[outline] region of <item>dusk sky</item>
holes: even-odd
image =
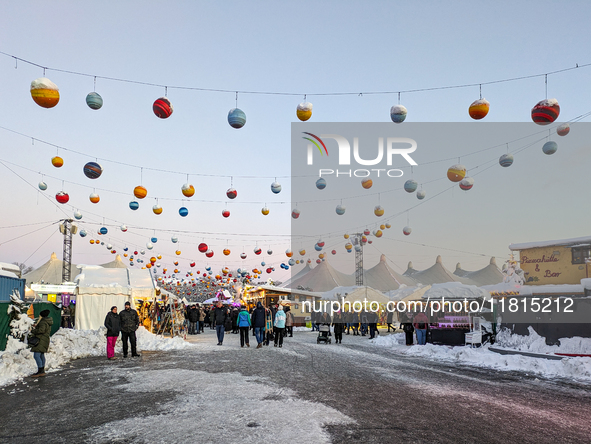
[[[398,91],[483,83],[482,94],[490,103],[490,112],[481,123],[469,118],[468,107],[480,94],[478,86],[401,93],[400,101],[408,110],[407,120],[395,129],[403,133],[406,123],[449,123],[443,131],[458,132],[458,144],[430,145],[415,155],[419,165],[412,170],[421,183],[442,179],[425,187],[430,196],[452,185],[444,176],[454,159],[426,166],[430,161],[460,158],[470,169],[496,159],[507,150],[501,147],[470,157],[473,152],[516,139],[512,132],[474,138],[459,126],[524,122],[519,134],[526,136],[545,130],[531,121],[531,108],[546,97],[545,76],[500,83],[486,83],[574,68],[547,76],[547,98],[557,98],[561,111],[557,122],[576,121],[564,139],[551,132],[560,149],[550,157],[542,153],[542,140],[515,155],[515,165],[505,169],[498,165],[476,176],[473,190],[447,192],[409,212],[412,236],[402,235],[407,215],[391,220],[393,227],[367,250],[366,267],[373,266],[385,249],[395,270],[403,271],[410,260],[418,270],[432,266],[438,254],[452,271],[458,261],[468,271],[484,267],[496,255],[499,267],[508,257],[510,243],[589,236],[586,194],[589,168],[589,117],[577,118],[590,112],[591,57],[589,53],[591,5],[587,2],[453,2],[453,6],[439,2],[223,2],[33,2],[0,3],[0,52],[0,93],[0,185],[3,190],[0,229],[0,261],[42,265],[53,251],[61,258],[62,238],[55,223],[79,210],[83,215],[78,227],[88,230],[88,237],[74,237],[73,263],[102,264],[115,258],[104,246],[90,245],[89,240],[99,238],[122,254],[124,247],[143,250],[152,236],[159,239],[150,255],[163,254],[162,267],[178,259],[184,271],[193,260],[201,267],[256,267],[263,260],[278,270],[270,277],[284,281],[290,275],[279,268],[291,246],[292,175],[292,122],[297,122],[296,106],[305,99],[314,105],[311,122],[390,122],[389,108],[398,102]],[[334,233],[333,243],[340,251],[330,262],[345,273],[353,272],[353,257],[342,248],[341,233],[365,225],[374,229],[378,221],[370,209],[345,222],[327,216],[318,226],[318,236]],[[52,109],[41,108],[31,99],[30,82],[43,76],[44,75],[59,87],[61,101]],[[383,203],[387,216],[409,209],[419,201],[403,192],[400,200]],[[151,104],[166,93],[175,110],[167,120],[157,118]],[[229,126],[226,114],[237,104],[247,114],[246,126],[237,130]],[[92,181],[83,174],[83,164],[95,160],[104,168],[101,177]],[[149,191],[136,212],[129,209],[134,187],[141,184]],[[105,101],[101,110],[92,110],[84,103],[87,93],[97,91]],[[206,242],[216,254],[209,260],[196,250],[199,243]],[[184,199],[180,187],[187,182],[195,185],[195,196]],[[309,191],[295,190],[313,200],[319,197],[311,177]],[[71,198],[65,206],[56,202],[54,195],[63,189]],[[64,159],[63,168],[52,167],[51,158],[58,155]],[[226,190],[232,186],[239,192],[236,200],[227,199]],[[280,194],[272,194],[270,186],[275,180],[283,186]],[[523,149],[526,142],[513,142],[508,151]],[[98,205],[88,201],[93,191],[101,196]],[[331,210],[345,196],[332,195]],[[101,225],[109,229],[107,236],[96,235]],[[153,204],[163,207],[162,215],[152,213]],[[181,205],[190,211],[186,218],[178,214]],[[49,186],[45,192],[37,187],[41,180]],[[253,254],[255,246],[263,249],[261,257]],[[265,205],[271,210],[266,217],[260,213]],[[227,246],[232,252],[227,258],[221,252]],[[221,217],[223,209],[231,210],[228,218]],[[290,93],[286,94],[252,94],[248,92]],[[400,190],[404,180],[391,186]]]

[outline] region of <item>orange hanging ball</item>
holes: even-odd
[[[99,195],[95,193],[91,193],[89,197],[89,198],[91,202],[96,204],[97,203],[101,200],[100,199]]]
[[[188,183],[187,183],[183,185],[181,189],[182,193],[185,197],[191,197],[195,194],[195,190],[194,186]]]
[[[62,158],[58,156],[54,156],[51,160],[52,165],[57,168],[59,168],[63,166],[64,162]]]
[[[482,98],[475,101],[470,105],[469,110],[469,114],[472,119],[477,120],[483,119],[488,113],[490,109],[490,103],[486,99]]]
[[[46,78],[42,77],[31,82],[30,91],[32,97],[36,104],[45,108],[51,108],[57,105],[60,99],[59,90],[57,86],[53,82]]]
[[[139,199],[142,199],[146,197],[147,195],[147,189],[144,187],[140,185],[141,186],[136,186],[134,189],[134,196]]]

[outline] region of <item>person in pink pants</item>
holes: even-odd
[[[121,330],[119,313],[118,315],[117,311],[117,307],[113,306],[110,312],[106,316],[104,324],[107,329],[106,338],[107,336],[107,357],[109,360],[116,359],[115,354],[115,345]]]

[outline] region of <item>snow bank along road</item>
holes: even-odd
[[[374,346],[364,337],[345,336],[343,345],[317,345],[315,333],[296,332],[294,338],[286,338],[283,348],[266,347],[258,350],[252,336],[250,348],[240,349],[238,335],[226,335],[223,347],[216,346],[215,332],[206,329],[205,334],[191,337],[194,346],[183,350],[163,352],[144,352],[141,358],[111,361],[96,357],[77,360],[39,380],[29,379],[0,389],[0,442],[17,444],[34,442],[57,443],[245,443],[276,442],[309,443],[327,442],[508,443],[591,443],[591,386],[557,379],[550,380],[518,372],[504,372],[437,362],[418,356],[401,355],[394,350]]]

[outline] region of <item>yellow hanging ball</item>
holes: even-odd
[[[31,82],[30,92],[35,103],[44,108],[51,108],[57,105],[60,99],[59,90],[57,86],[53,82],[46,78],[42,77]]]

